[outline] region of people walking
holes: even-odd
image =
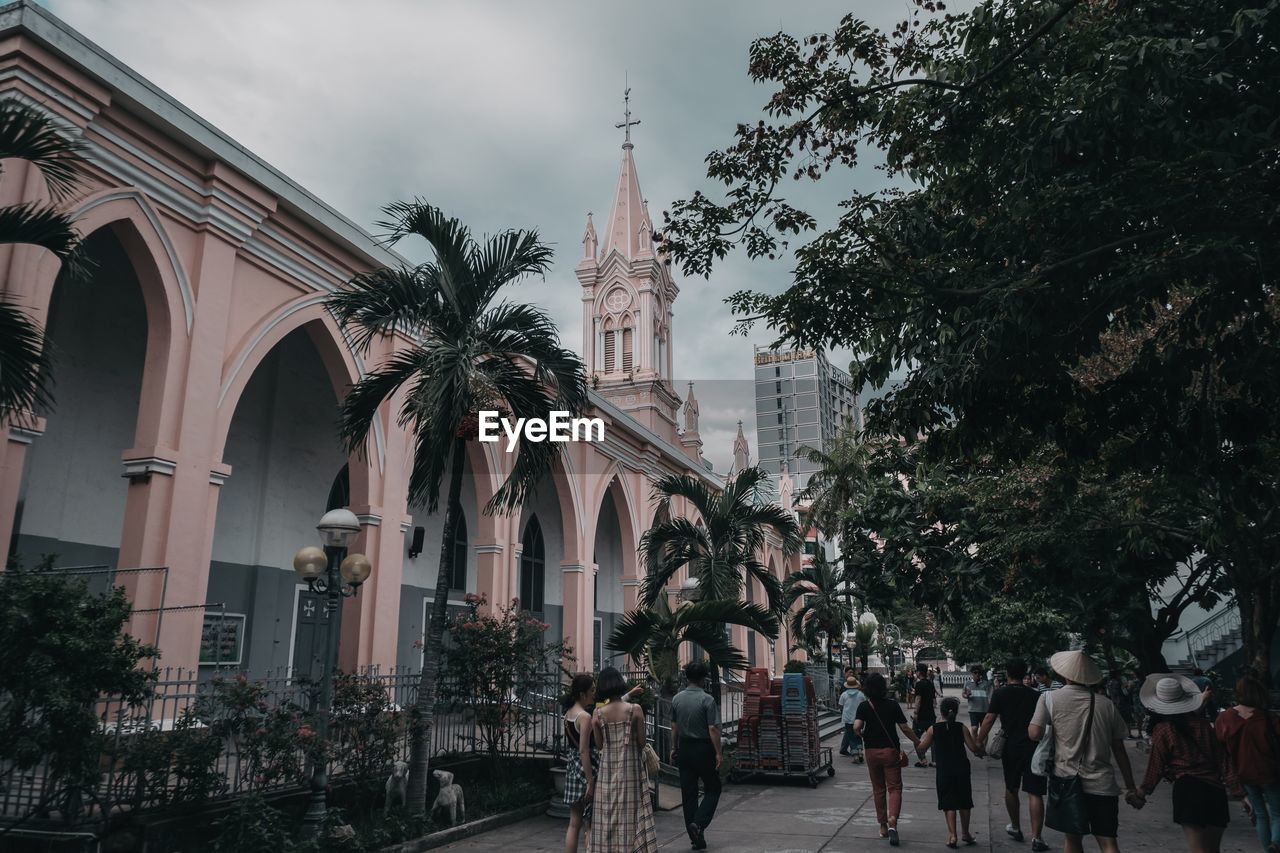
[[[867,698],[861,690],[859,681],[850,675],[846,681],[844,690],[839,697],[844,734],[840,749],[840,755],[853,758],[853,763],[864,763],[863,740],[854,729],[857,709]]]
[[[565,853],[576,853],[583,824],[590,825],[592,811],[591,804],[595,789],[595,770],[598,754],[592,744],[592,715],[587,709],[594,703],[595,677],[589,674],[577,674],[572,680],[565,704],[569,706],[563,716],[566,745],[565,760],[567,765],[563,800],[570,808],[570,818],[565,837]]]
[[[626,684],[620,672],[614,667],[607,667],[600,672],[596,685],[597,707],[593,715],[593,740],[600,753],[592,810],[590,845],[591,853],[651,853],[658,848],[654,818],[643,751],[646,744],[645,715],[643,709],[628,700]]]
[[[1145,778],[1132,804],[1139,809],[1163,778],[1172,782],[1173,821],[1183,827],[1190,853],[1219,853],[1224,832],[1230,818],[1228,795],[1243,800],[1244,793],[1231,768],[1227,752],[1218,742],[1212,725],[1202,713],[1205,694],[1191,678],[1163,673],[1148,676],[1141,689],[1143,700],[1150,713],[1148,724],[1151,746]]]
[[[1031,761],[1036,747],[1027,734],[1040,694],[1021,682],[1027,673],[1027,663],[1020,658],[1007,662],[1005,669],[1007,683],[993,692],[977,738],[980,745],[986,750],[992,729],[998,718],[1005,741],[1000,755],[1005,788],[1004,798],[1009,820],[1005,828],[1007,836],[1021,843],[1025,838],[1022,828],[1019,790],[1027,796],[1033,851],[1040,853],[1049,849],[1042,836],[1044,821],[1044,801],[1048,780],[1031,772]]]
[[[936,708],[937,692],[930,675],[930,669],[927,665],[921,664],[916,667],[918,677],[913,689],[913,707],[912,726],[917,739],[921,737],[937,720]],[[920,756],[920,760],[916,762],[916,767],[928,767],[930,763],[925,756]]]
[[[967,703],[969,719],[973,734],[977,735],[980,729],[982,721],[988,710],[990,698],[993,688],[991,681],[984,676],[983,669],[980,665],[970,666],[970,679],[962,690],[962,694]]]
[[[1051,800],[1057,803],[1046,816],[1046,825],[1065,834],[1065,853],[1083,853],[1083,835],[1093,835],[1103,853],[1118,853],[1118,806],[1121,790],[1114,777],[1118,768],[1124,781],[1126,799],[1136,798],[1134,778],[1124,743],[1126,728],[1121,716],[1109,699],[1091,689],[1102,681],[1101,669],[1081,651],[1067,651],[1052,655],[1049,667],[1066,682],[1063,688],[1040,695],[1029,729],[1030,738],[1037,742],[1045,736],[1046,727],[1051,725],[1054,751]]]
[[[679,770],[684,822],[694,850],[706,849],[705,832],[714,817],[721,792],[720,768],[722,763],[722,748],[718,707],[713,699],[705,690],[705,682],[708,672],[706,665],[696,660],[683,668],[689,685],[672,699],[672,762]],[[699,802],[700,781],[704,792]]]
[[[1245,675],[1237,680],[1235,691],[1236,705],[1222,712],[1215,721],[1215,730],[1228,755],[1234,773],[1246,792],[1247,808],[1251,811],[1259,840],[1267,853],[1280,853],[1280,717],[1271,711],[1268,693],[1261,681],[1252,675]]]
[[[888,697],[887,685],[883,676],[872,672],[862,687],[867,699],[856,709],[855,730],[863,738],[866,760],[881,837],[888,838],[891,846],[900,845],[897,826],[902,804],[902,769],[910,759],[900,748],[899,730],[919,750],[919,739],[909,725],[900,705]]]
[[[968,846],[977,842],[970,830],[970,819],[973,806],[971,775],[966,749],[976,755],[981,755],[982,751],[973,732],[957,719],[959,711],[959,700],[953,696],[942,700],[940,708],[942,719],[926,732],[918,747],[919,754],[932,747],[936,766],[935,784],[938,798],[938,809],[943,811],[948,833],[947,847],[955,849],[960,839]],[[957,836],[957,814],[959,818],[961,835]]]

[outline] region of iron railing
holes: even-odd
[[[234,672],[196,673],[186,670],[162,670],[146,702],[132,706],[110,697],[97,702],[99,771],[94,784],[68,787],[47,758],[35,767],[21,768],[0,761],[0,826],[34,818],[44,823],[82,824],[105,820],[112,815],[176,804],[217,800],[249,793],[266,793],[303,787],[310,774],[309,753],[299,731],[308,725],[315,697],[315,685],[282,671],[257,680]],[[432,757],[497,752],[510,757],[558,756],[561,749],[560,673],[543,673],[529,679],[497,703],[490,697],[459,698],[451,694],[443,678],[436,702],[432,738]],[[382,777],[393,762],[409,758],[410,712],[417,695],[420,674],[403,667],[384,672],[375,668],[361,670],[350,682],[360,687],[355,703],[336,704],[331,723],[330,775],[336,780]]]
[[[1233,630],[1241,629],[1240,612],[1234,601],[1228,601],[1220,611],[1186,632],[1185,640],[1191,665],[1198,667],[1209,668],[1220,662],[1221,657],[1214,657],[1207,654],[1212,647],[1224,641]]]

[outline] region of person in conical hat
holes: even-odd
[[[1047,727],[1052,726],[1055,753],[1050,786],[1061,785],[1060,781],[1078,775],[1083,792],[1084,820],[1078,822],[1050,807],[1046,815],[1046,825],[1065,834],[1065,853],[1083,853],[1083,835],[1093,835],[1103,853],[1118,853],[1119,801],[1122,790],[1115,777],[1117,768],[1123,778],[1125,799],[1133,805],[1138,802],[1132,768],[1124,744],[1127,727],[1120,712],[1109,699],[1092,689],[1103,680],[1102,671],[1083,651],[1075,650],[1055,653],[1050,659],[1050,667],[1064,682],[1064,687],[1040,695],[1029,728],[1029,737],[1038,743],[1045,735]]]
[[[1190,678],[1169,673],[1156,673],[1148,676],[1140,690],[1140,698],[1150,715],[1147,723],[1151,746],[1147,772],[1134,805],[1140,808],[1162,779],[1172,782],[1173,821],[1182,826],[1191,853],[1218,853],[1223,835],[1230,818],[1228,795],[1243,800],[1245,794],[1235,775],[1226,750],[1217,745],[1213,726],[1199,711],[1205,700],[1205,691]]]

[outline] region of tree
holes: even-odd
[[[0,163],[5,163],[21,181],[24,172],[11,161],[23,161],[37,171],[51,200],[64,200],[78,185],[77,164],[83,145],[68,135],[53,117],[41,109],[10,97],[0,101]],[[20,307],[0,297],[0,420],[52,405],[50,360],[42,327]],[[0,208],[0,244],[37,246],[52,252],[65,266],[74,270],[80,239],[71,218],[49,203],[32,202]]]
[[[436,513],[447,465],[448,487],[440,561],[424,652],[424,665],[413,714],[408,805],[413,814],[425,810],[433,716],[462,483],[466,441],[474,435],[478,410],[497,410],[514,417],[547,417],[550,410],[581,412],[588,400],[582,361],[559,343],[555,326],[546,313],[529,305],[495,300],[503,287],[548,270],[553,254],[534,231],[507,231],[478,243],[462,223],[421,200],[393,204],[385,209],[391,245],[413,234],[427,240],[435,259],[415,266],[385,267],[358,275],[329,298],[326,305],[357,351],[367,353],[375,339],[408,329],[416,338],[416,344],[396,351],[350,389],[342,404],[341,436],[352,450],[363,451],[382,404],[404,392],[397,420],[413,434],[414,452],[409,481],[409,499]],[[508,511],[522,504],[552,463],[557,445],[531,441],[522,435],[511,472],[485,511]]]
[[[467,594],[466,610],[449,617],[450,647],[445,655],[443,699],[462,703],[474,711],[479,735],[477,745],[487,753],[492,778],[499,778],[502,753],[523,737],[527,737],[534,721],[520,706],[526,701],[528,691],[541,686],[540,682],[569,651],[563,643],[546,643],[543,636],[548,626],[527,612],[520,612],[518,599],[492,613],[480,612],[486,601],[483,595]]]
[[[867,407],[868,429],[881,435],[920,436],[934,462],[993,455],[1013,462],[1050,444],[1060,451],[1051,488],[1064,492],[1105,459],[1107,475],[1155,476],[1176,491],[1175,509],[1194,550],[1226,573],[1242,616],[1249,658],[1265,677],[1280,604],[1280,485],[1280,416],[1273,403],[1280,384],[1280,295],[1277,260],[1275,79],[1280,75],[1280,5],[1276,2],[981,2],[971,13],[938,15],[941,3],[917,0],[910,19],[888,34],[848,15],[832,33],[800,40],[782,33],[753,43],[749,69],[754,81],[772,85],[768,123],[739,124],[734,145],[708,157],[708,175],[727,186],[724,204],[697,193],[672,207],[662,238],[689,274],[705,273],[738,243],[752,256],[775,255],[800,233],[819,231],[796,249],[795,282],[780,294],[737,293],[730,300],[744,322],[765,321],[787,343],[854,348],[856,381],[895,386]],[[823,225],[778,192],[785,178],[820,179],[831,167],[852,166],[874,149],[894,183],[889,189],[852,192],[837,221]],[[1164,530],[1139,522],[1133,535],[1160,537]]]
[[[91,789],[98,778],[103,746],[94,704],[106,695],[127,708],[141,704],[150,695],[155,674],[138,668],[140,661],[155,656],[157,650],[122,632],[132,607],[122,587],[98,594],[90,591],[84,578],[72,578],[51,569],[51,557],[29,570],[13,560],[0,577],[0,787],[41,765],[46,779],[41,800],[33,805],[32,814],[47,808],[53,796],[73,797]]]
[[[1052,653],[1067,648],[1067,636],[1072,627],[1066,615],[1055,606],[1050,595],[1025,584],[1007,594],[996,595],[982,606],[972,608],[964,619],[953,621],[943,629],[941,639],[960,663],[987,662],[999,668],[1010,659],[1047,659]]]
[[[829,673],[834,669],[832,650],[834,642],[842,639],[846,631],[854,629],[856,624],[848,596],[843,587],[845,579],[821,552],[813,556],[810,563],[788,577],[784,587],[784,599],[792,620],[792,636],[802,641],[808,649],[818,648],[820,634],[825,634],[827,665]]]
[[[757,503],[752,499],[760,483],[769,476],[756,465],[740,472],[718,492],[698,478],[683,474],[666,476],[654,486],[655,495],[669,508],[672,499],[683,498],[699,519],[695,521],[669,513],[641,537],[640,550],[648,570],[641,588],[641,602],[650,607],[666,594],[667,583],[682,569],[687,568],[690,577],[697,578],[702,601],[739,600],[748,579],[754,579],[764,590],[767,609],[781,616],[786,607],[781,583],[758,558],[770,530],[780,539],[784,555],[791,556],[803,549],[803,537],[794,517],[778,505]],[[766,626],[752,627],[772,639],[777,637],[776,623],[770,633]]]
[[[693,642],[706,654],[712,667],[739,671],[747,666],[747,659],[731,642],[725,631],[726,625],[740,625],[773,637],[777,636],[779,624],[777,615],[765,607],[736,600],[724,599],[684,603],[672,611],[665,594],[649,606],[638,608],[626,614],[613,630],[607,644],[609,649],[627,654],[635,663],[647,665],[665,697],[673,695],[677,686],[680,645]]]

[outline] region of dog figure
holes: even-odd
[[[461,786],[453,782],[454,774],[450,772],[441,770],[434,770],[433,775],[439,784],[439,792],[432,807],[432,813],[442,808],[449,812],[451,826],[465,820],[465,806],[463,790]]]
[[[389,814],[394,805],[404,807],[407,797],[407,763],[403,761],[396,761],[393,765],[392,771],[385,784],[384,815]]]

